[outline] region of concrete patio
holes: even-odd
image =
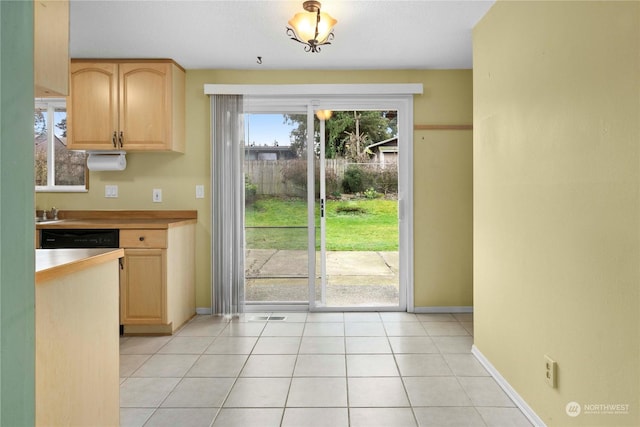
[[[349,306],[394,306],[398,304],[398,269],[399,261],[398,252],[330,251],[327,255],[327,282],[326,301],[328,306],[344,307]],[[261,249],[248,249],[246,253],[245,265],[246,273],[246,301],[251,302],[280,302],[309,301],[308,283],[308,256],[306,251]],[[315,297],[319,299],[320,282],[318,278]],[[319,275],[319,256],[316,260],[316,275]]]

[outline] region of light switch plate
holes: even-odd
[[[204,190],[204,185],[196,185],[195,191],[195,195],[196,199],[202,199],[205,197]]]
[[[162,202],[162,190],[160,189],[153,189],[152,198],[152,199],[154,203],[158,203]]]
[[[116,185],[105,185],[105,198],[117,198],[118,196],[118,186]]]

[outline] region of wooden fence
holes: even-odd
[[[298,159],[291,160],[245,160],[244,165],[245,176],[251,184],[256,185],[256,195],[283,195],[304,197],[306,193],[307,161]],[[327,193],[340,188],[345,172],[349,166],[355,164],[343,159],[325,159],[327,186]],[[361,166],[378,170],[381,165],[377,163],[368,163]],[[316,186],[319,176],[319,168],[316,166]],[[387,165],[395,169],[395,163]]]
[[[306,182],[306,167],[307,161],[297,159],[295,160],[245,160],[244,165],[245,175],[252,184],[256,185],[256,191],[258,195],[304,195],[304,188],[300,185],[296,185],[296,179],[285,180],[284,171],[289,170],[289,174],[302,174],[301,178]],[[338,182],[341,182],[347,167],[350,163],[343,159],[325,159],[325,165],[327,176],[331,175],[335,176]],[[318,171],[316,171],[316,177],[318,177]],[[295,168],[298,171],[291,171]]]

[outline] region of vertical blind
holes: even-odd
[[[213,313],[230,318],[244,311],[244,185],[243,172],[244,150],[243,97],[238,95],[211,95],[212,127],[211,173],[212,177],[212,300]]]

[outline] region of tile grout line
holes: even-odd
[[[224,405],[237,381],[238,376],[239,376],[242,369],[240,371],[229,388],[216,411],[216,412],[209,425],[209,427],[212,427],[218,417],[223,409]],[[217,338],[221,336],[222,332],[230,326],[232,322],[232,319],[227,321],[227,325],[217,335],[212,343],[213,344]],[[257,339],[255,344],[254,342],[254,346],[251,351],[253,351],[253,349],[257,343]],[[245,363],[246,365],[246,360]]]
[[[458,376],[452,368],[444,353],[441,352],[444,361],[448,367],[451,371],[456,380],[456,382],[460,387],[468,399],[470,403],[470,407],[477,413],[480,419],[484,426],[487,426],[486,422],[477,409],[471,397],[460,381]],[[453,316],[458,324],[462,327],[460,320],[457,317]]]
[[[305,317],[305,324],[301,333],[295,360],[294,363],[293,369],[291,373],[291,377],[289,379],[289,385],[285,399],[280,420],[280,427],[283,424],[286,410],[290,395],[294,376],[297,363],[300,353],[300,349],[302,344],[302,340],[304,336],[304,333],[306,329],[307,323]]]
[[[416,426],[420,426],[414,410],[414,407],[409,396],[404,379],[397,360],[396,356],[396,352],[394,351],[389,338],[388,332],[383,321],[383,327],[385,331],[386,338],[395,364],[398,371],[399,378],[401,382],[405,396],[409,405],[410,410],[414,421]],[[426,328],[424,333],[427,333]]]
[[[186,377],[188,373],[202,356],[203,356],[208,348],[223,331],[229,326],[230,322],[227,320],[225,327],[220,330],[209,345],[199,354],[197,359],[193,363],[185,372],[178,382],[173,388],[166,396],[143,425],[143,427],[146,426],[156,412],[161,408],[163,404],[175,390],[178,386]],[[212,425],[214,421],[217,417],[221,409],[222,405],[217,409],[215,414],[210,425]],[[171,340],[167,341],[167,343],[158,349],[154,355],[171,342],[175,336]],[[179,332],[189,323],[187,323],[176,332],[176,337]],[[231,390],[230,387],[228,394]]]
[[[266,322],[261,330],[257,340],[253,345],[245,361],[240,369],[236,375],[231,386],[225,395],[217,409],[216,413],[208,427],[212,427],[215,422],[218,418],[222,410],[238,380],[242,372],[248,361],[250,356],[253,352],[262,333],[266,327]],[[216,338],[220,337],[223,331],[229,327],[233,323],[232,319],[227,322],[227,326],[220,331]]]
[[[344,356],[345,378],[346,401],[347,419],[347,427],[351,427],[351,409],[349,395],[349,375],[347,359],[347,336],[346,325],[347,323],[343,313],[343,334],[344,352],[345,350]]]

